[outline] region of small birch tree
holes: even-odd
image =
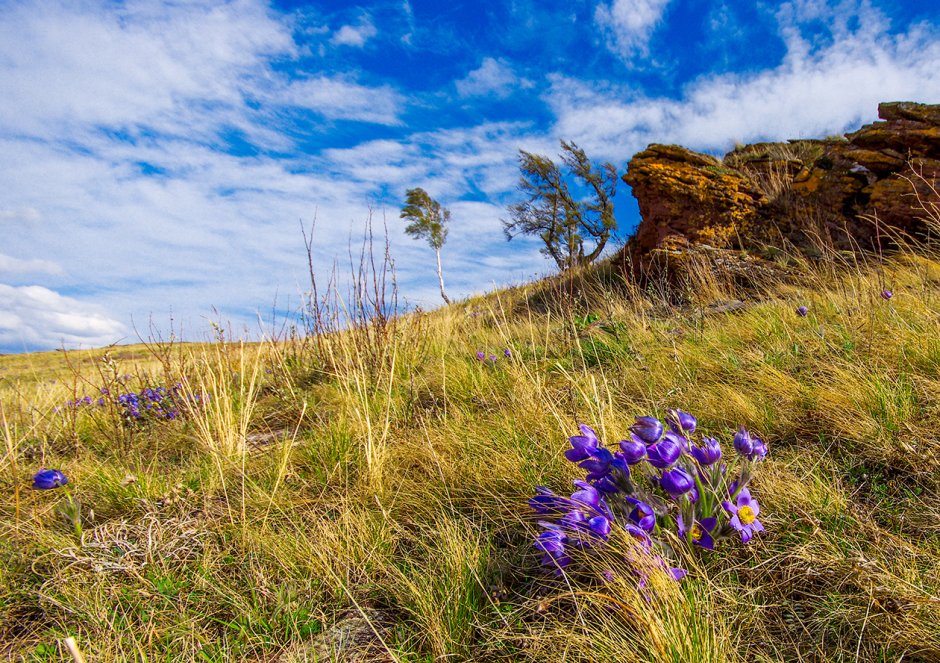
[[[425,239],[436,254],[438,275],[441,295],[446,304],[450,304],[450,299],[446,296],[442,273],[441,256],[441,249],[446,239],[448,230],[447,225],[450,220],[450,211],[444,208],[425,191],[419,187],[406,191],[406,205],[401,209],[400,218],[410,221],[405,229],[406,233],[415,239]]]

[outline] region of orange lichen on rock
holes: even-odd
[[[880,121],[865,126],[841,139],[808,140],[740,146],[720,159],[679,146],[653,144],[633,157],[623,178],[640,204],[641,222],[623,254],[624,263],[641,272],[650,264],[652,253],[665,248],[668,238],[683,237],[689,246],[708,245],[716,249],[755,249],[782,238],[797,248],[812,248],[822,239],[837,249],[870,250],[882,246],[883,230],[889,236],[917,236],[922,230],[916,211],[915,184],[921,197],[931,194],[927,183],[940,176],[940,105],[895,102],[879,104]]]

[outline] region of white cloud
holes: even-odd
[[[319,76],[314,78],[293,81],[283,90],[277,93],[275,98],[281,102],[315,111],[328,119],[358,121],[386,125],[400,124],[399,115],[404,104],[404,97],[388,86],[368,87],[340,77]]]
[[[24,207],[15,209],[6,209],[0,208],[0,223],[31,223],[40,221],[42,217],[39,211],[32,207]]]
[[[891,35],[884,32],[884,18],[864,5],[859,6],[857,29],[849,31],[844,17],[833,24],[831,42],[816,47],[803,38],[798,25],[787,18],[793,14],[785,7],[780,15],[781,31],[787,46],[787,54],[779,66],[750,75],[725,74],[702,77],[687,86],[681,99],[648,98],[628,89],[599,86],[556,75],[546,99],[556,114],[555,133],[577,142],[590,153],[607,158],[625,159],[651,142],[677,143],[704,150],[727,150],[735,140],[747,142],[759,140],[820,137],[853,129],[876,118],[877,103],[887,100],[911,100],[940,103],[940,40],[935,30],[923,25],[913,27],[907,34]]]
[[[599,4],[595,11],[595,22],[604,32],[607,37],[608,49],[626,59],[637,55],[646,56],[650,37],[660,22],[666,7],[670,0],[614,0],[609,4]]]
[[[363,17],[357,25],[344,25],[333,35],[330,41],[333,45],[341,45],[361,48],[365,46],[366,42],[377,34],[377,29],[368,17]]]
[[[64,274],[61,266],[51,261],[39,259],[20,259],[2,254],[0,254],[0,272],[7,272],[17,274],[39,273],[58,274]]]
[[[220,111],[238,109],[245,96],[270,78],[266,57],[291,55],[296,50],[287,26],[275,20],[261,3],[243,0],[222,4],[207,0],[186,3],[156,4],[140,1],[116,4],[38,2],[7,5],[0,12],[0,87],[6,91],[0,98],[0,126],[22,132],[48,133],[52,124],[64,135],[79,127],[91,125],[134,128],[145,124],[152,131],[188,134],[217,127]],[[217,107],[215,114],[203,112],[209,103]]]
[[[46,349],[54,347],[98,347],[121,340],[128,333],[123,324],[109,317],[99,308],[62,295],[42,286],[27,286],[15,287],[0,283],[0,351],[19,351],[25,349]]]
[[[463,97],[490,96],[500,98],[506,98],[519,87],[528,88],[533,86],[532,82],[518,77],[510,65],[503,60],[485,56],[480,67],[470,72],[466,77],[455,82],[458,94]]]

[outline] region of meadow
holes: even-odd
[[[364,279],[353,296],[312,295],[304,333],[289,330],[261,343],[241,343],[220,327],[213,342],[189,344],[157,339],[136,346],[0,357],[0,656],[9,661],[68,661],[62,640],[73,635],[88,661],[708,661],[940,661],[940,259],[925,248],[863,263],[834,254],[814,260],[778,255],[780,279],[743,285],[708,275],[679,289],[631,286],[610,263],[426,312],[390,317],[382,278]],[[751,482],[765,530],[746,544],[733,536],[711,550],[676,545],[674,562],[689,572],[680,582],[654,572],[642,588],[631,575],[603,576],[630,544],[612,536],[600,555],[578,559],[560,576],[539,563],[537,516],[527,504],[539,485],[564,494],[583,473],[563,456],[580,424],[590,425],[609,446],[628,436],[637,415],[664,417],[671,407],[687,411],[728,450],[739,425],[762,437],[769,451]],[[32,491],[33,475],[42,468],[61,470],[67,486]]]

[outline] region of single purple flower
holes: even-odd
[[[669,567],[666,572],[677,582],[681,580],[688,574],[687,570],[677,567]]]
[[[647,447],[644,441],[633,433],[630,440],[621,440],[619,443],[623,456],[626,462],[631,465],[639,462],[647,455]]]
[[[722,455],[720,444],[716,439],[709,437],[704,437],[701,446],[692,446],[690,450],[692,456],[703,466],[710,466],[719,460]]]
[[[663,439],[647,448],[647,459],[649,463],[655,467],[662,469],[670,466],[677,461],[682,452],[682,446],[667,434]]]
[[[808,313],[809,309],[804,305],[802,306],[801,306],[796,309],[796,313],[801,317],[806,317]]]
[[[495,355],[491,355],[490,354],[489,359],[490,362],[495,364],[497,360],[497,358]]]
[[[640,500],[626,495],[626,501],[635,506],[627,517],[637,525],[648,532],[652,531],[655,527],[656,521],[655,513],[651,506]]]
[[[593,486],[601,492],[608,494],[615,494],[621,492],[620,486],[612,478],[609,474],[607,474],[594,481]]]
[[[885,300],[889,300],[893,297],[893,293],[891,290],[885,289],[880,292],[881,297]]]
[[[740,532],[744,543],[748,543],[756,532],[764,532],[764,527],[757,518],[760,510],[757,500],[752,498],[748,489],[744,487],[738,494],[735,506],[726,501],[722,503],[725,509],[732,514],[730,525],[735,529]]]
[[[690,532],[688,531],[681,515],[677,515],[677,521],[678,529],[680,536],[684,538],[690,534],[692,542],[700,546],[709,550],[714,550],[714,540],[711,534],[717,524],[717,519],[713,517],[706,518],[693,522]]]
[[[504,357],[509,358],[512,356],[511,350],[508,348],[507,348],[503,350]]]
[[[45,490],[52,489],[66,485],[69,481],[64,474],[58,470],[43,468],[34,475],[32,488],[38,490]]]
[[[536,548],[544,553],[541,559],[543,565],[554,567],[556,575],[563,575],[563,569],[570,564],[571,558],[566,553],[565,544],[568,540],[567,536],[561,530],[552,528],[539,534],[538,538],[534,544]],[[544,527],[550,524],[543,523]]]
[[[578,462],[588,458],[599,448],[599,441],[595,432],[591,428],[581,423],[579,427],[583,435],[573,436],[568,439],[573,448],[565,451],[565,457],[572,462]]]
[[[663,472],[660,482],[661,487],[670,495],[674,497],[680,496],[690,491],[694,486],[694,479],[687,471],[680,467]]]
[[[599,504],[600,496],[598,492],[589,484],[583,481],[576,480],[572,483],[579,489],[572,494],[570,499],[578,501],[593,508]]]
[[[552,514],[560,514],[570,507],[571,503],[570,499],[558,495],[548,488],[541,486],[536,486],[536,496],[529,499],[528,503],[531,508],[538,513],[547,515]]]
[[[767,448],[762,439],[756,437],[752,437],[753,445],[753,451],[747,456],[750,461],[758,461],[763,460],[767,453]]]
[[[486,355],[483,351],[477,351],[476,354],[477,359],[481,361],[485,361]]]
[[[602,539],[606,541],[609,535],[611,528],[611,521],[604,516],[596,516],[589,519],[587,523],[587,526],[590,531]]]
[[[734,434],[733,443],[736,450],[741,456],[748,456],[754,452],[754,441],[749,432],[742,425],[738,432]]]
[[[658,419],[649,416],[635,417],[635,422],[630,428],[631,432],[642,440],[647,444],[652,444],[658,441],[663,435],[663,428],[662,424]]]
[[[646,551],[650,550],[652,543],[650,538],[646,531],[632,524],[628,523],[624,527],[630,537],[639,542]]]
[[[591,452],[591,457],[579,463],[579,467],[588,473],[586,479],[590,481],[596,480],[608,475],[612,464],[615,460],[614,455],[607,449],[602,447],[598,447]]]
[[[696,418],[692,415],[686,412],[672,408],[667,414],[666,421],[669,426],[675,433],[682,434],[692,434],[696,430],[697,422]]]

